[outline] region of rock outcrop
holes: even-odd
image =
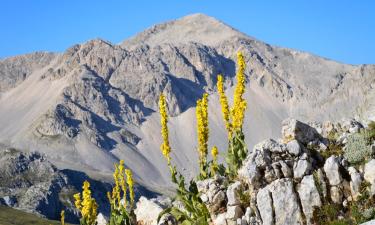
[[[340,137],[363,133],[364,126],[357,121],[353,120],[349,123],[323,123],[331,125],[327,126],[317,123],[306,124],[292,119],[288,119],[283,122],[282,138],[278,140],[268,139],[256,145],[247,157],[238,173],[238,177],[234,181],[220,175],[209,179],[197,181],[197,186],[200,193],[200,197],[209,210],[214,224],[219,225],[237,224],[244,225],[259,225],[322,224],[326,218],[331,217],[337,221],[347,218],[354,218],[350,214],[355,206],[361,211],[355,217],[360,221],[365,221],[375,217],[375,211],[371,203],[375,201],[375,197],[373,192],[374,184],[373,168],[374,160],[363,161],[361,165],[356,164],[352,165],[343,155],[346,146],[342,142]],[[325,207],[327,211],[320,212],[319,209]],[[162,207],[158,206],[156,211],[161,211]],[[330,212],[335,214],[318,214]],[[341,153],[337,148],[342,149]]]

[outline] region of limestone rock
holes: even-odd
[[[342,177],[340,171],[340,169],[339,158],[335,156],[330,156],[326,161],[324,165],[324,171],[326,175],[330,185],[332,185],[332,186],[340,184],[342,181]]]
[[[303,211],[305,216],[306,216],[306,220],[308,224],[311,224],[311,221],[313,214],[314,207],[320,207],[322,204],[319,193],[314,180],[313,175],[309,175],[304,177],[298,187],[298,191],[299,197],[301,201]]]
[[[330,189],[330,193],[332,201],[333,202],[337,204],[341,204],[343,199],[343,193],[341,189],[337,186],[332,186]]]
[[[365,164],[364,173],[364,179],[371,184],[371,190],[372,194],[375,194],[375,159],[371,159],[368,163]]]
[[[275,225],[294,224],[303,224],[302,216],[301,214],[301,210],[299,206],[296,194],[294,191],[293,182],[290,178],[280,179],[275,181],[269,185],[269,189],[272,194],[273,205],[275,216]]]
[[[351,178],[350,185],[351,194],[353,195],[354,199],[356,199],[359,194],[360,189],[360,185],[361,185],[363,179],[360,173],[353,167],[349,167],[348,170],[349,173]]]
[[[138,201],[136,204],[136,208],[134,212],[138,221],[145,225],[157,225],[157,219],[159,215],[163,210],[163,208],[159,202],[155,199],[148,199],[142,196]]]
[[[291,154],[295,156],[299,156],[300,155],[302,150],[301,151],[301,147],[297,140],[292,140],[288,142],[286,146],[287,151]]]
[[[228,187],[226,192],[227,200],[228,200],[227,203],[228,206],[232,206],[240,204],[240,192],[244,191],[242,190],[242,184],[238,181],[236,181],[236,182],[232,184]]]
[[[311,163],[309,161],[305,160],[298,160],[295,164],[293,169],[294,177],[295,178],[301,178],[305,175],[309,174],[312,168]]]
[[[294,139],[304,144],[306,144],[312,141],[318,140],[320,139],[320,135],[318,133],[314,128],[295,119],[289,119],[291,118],[284,120],[282,123],[282,136],[283,140],[287,142]]]
[[[271,194],[267,186],[264,188],[259,190],[257,196],[257,205],[261,218],[263,225],[270,225],[274,224],[274,222],[273,217],[274,219],[273,204]]]

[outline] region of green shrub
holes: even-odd
[[[368,142],[369,138],[370,140],[370,135],[369,131],[365,130],[360,133],[356,133],[351,135],[348,137],[348,141],[345,149],[344,150],[344,155],[347,160],[352,164],[360,164],[372,156],[372,152],[371,147]]]

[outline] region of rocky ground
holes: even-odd
[[[0,154],[0,205],[11,207],[17,209],[51,219],[59,220],[61,210],[65,210],[66,222],[78,223],[79,214],[74,205],[73,193],[81,192],[82,182],[86,180],[90,182],[93,195],[99,205],[99,211],[104,215],[108,216],[109,212],[109,204],[106,196],[106,192],[111,190],[111,184],[91,179],[84,173],[71,170],[60,170],[47,160],[45,156],[38,153],[24,153],[11,148],[2,147]],[[152,196],[154,195],[142,187],[137,186],[135,191],[137,196],[141,195]]]
[[[356,151],[361,151],[357,145],[352,145],[353,137],[371,129],[354,120],[348,120],[334,124],[330,122],[306,124],[293,119],[283,120],[282,133],[282,138],[278,140],[269,139],[255,145],[253,149],[238,172],[238,178],[231,181],[224,177],[217,177],[197,182],[201,198],[206,204],[209,209],[215,225],[237,224],[242,225],[258,225],[317,224],[328,224],[339,221],[343,224],[356,224],[375,218],[374,196],[375,192],[375,162],[373,158],[375,151],[375,141],[365,146],[369,148],[361,152],[361,160],[357,162],[350,149],[354,147]],[[141,224],[156,224],[157,215],[169,204],[175,204],[165,199],[147,199],[142,197],[137,204],[136,215]],[[173,219],[169,218],[169,223],[165,221],[159,224],[173,224]],[[349,218],[357,219],[349,221]]]

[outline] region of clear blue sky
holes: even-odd
[[[279,0],[189,0],[87,0],[0,0],[0,57],[6,57],[40,50],[55,51],[63,51],[71,45],[99,37],[117,44],[124,39],[137,33],[154,24],[184,16],[188,14],[200,12],[217,18],[249,35],[271,44],[307,51],[324,57],[351,64],[375,64],[375,1],[369,0],[297,0],[293,1]]]

